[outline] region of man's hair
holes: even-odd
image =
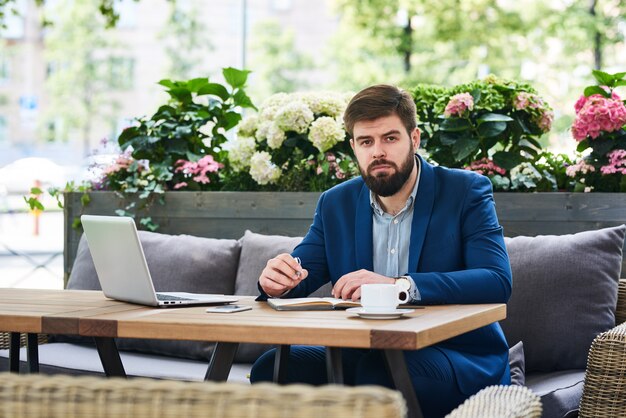
[[[391,85],[380,84],[368,87],[356,94],[349,103],[343,117],[344,121],[345,127],[351,138],[353,138],[353,129],[355,124],[360,121],[368,121],[395,114],[400,118],[409,135],[416,127],[416,107],[412,97],[409,93]]]

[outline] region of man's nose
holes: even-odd
[[[384,148],[380,142],[376,142],[373,147],[372,152],[373,150],[372,157],[375,159],[379,159],[385,157],[386,155]]]

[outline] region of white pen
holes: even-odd
[[[301,259],[298,257],[294,257],[295,261],[300,265],[301,265]],[[300,271],[296,271],[296,276],[301,276],[302,272]]]

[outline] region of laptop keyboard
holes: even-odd
[[[194,300],[196,299],[175,296],[157,293],[157,299],[160,301],[164,301],[183,300]]]

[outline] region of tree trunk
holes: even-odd
[[[413,30],[411,26],[411,16],[410,13],[407,17],[407,22],[405,26],[403,31],[404,37],[403,42],[404,64],[404,68],[406,74],[410,73],[411,69],[412,43],[413,44],[412,38],[412,34]]]
[[[594,64],[594,68],[599,71],[602,67],[602,34],[597,30],[599,29],[594,28],[593,35],[593,46]],[[594,24],[596,19],[597,14],[596,9],[597,4],[597,0],[590,0],[590,4],[589,13],[593,18]]]

